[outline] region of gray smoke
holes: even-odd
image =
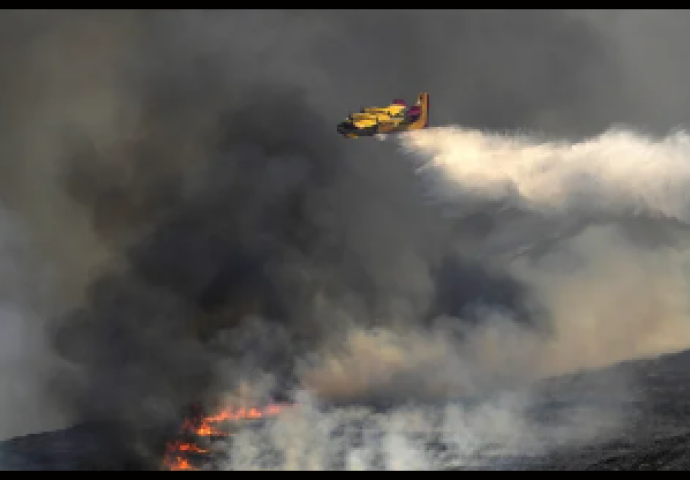
[[[685,13],[519,11],[164,11],[6,12],[0,16],[3,56],[0,73],[0,202],[17,217],[26,240],[27,261],[9,254],[31,279],[6,291],[19,313],[3,317],[3,343],[36,346],[3,356],[6,374],[1,425],[4,436],[21,432],[8,419],[27,404],[17,395],[29,381],[41,394],[52,420],[101,421],[115,440],[125,440],[139,456],[156,458],[155,440],[145,432],[177,421],[180,407],[250,384],[270,396],[304,386],[327,398],[404,400],[420,390],[424,399],[530,380],[552,372],[535,369],[550,316],[571,304],[590,277],[557,288],[546,279],[566,282],[562,272],[572,261],[584,268],[608,256],[595,248],[621,236],[631,255],[611,259],[613,273],[640,256],[640,242],[651,265],[683,230],[674,224],[653,222],[654,238],[633,218],[611,219],[594,231],[578,216],[546,220],[532,214],[487,206],[459,219],[428,203],[412,169],[388,142],[346,141],[335,135],[335,124],[350,110],[429,90],[433,124],[534,132],[581,138],[623,122],[661,133],[684,123],[687,104],[682,42]],[[390,382],[353,375],[360,351],[389,354],[374,372]],[[440,365],[463,365],[463,376],[448,386],[448,374],[419,388],[420,375]],[[73,368],[56,371],[52,353],[40,343],[46,322],[55,347]],[[505,260],[525,251],[541,259],[537,269],[524,260],[513,267]],[[640,287],[634,274],[617,295],[635,295]],[[491,355],[485,344],[520,346],[501,351],[510,358]],[[659,308],[675,319],[682,307],[670,300]],[[14,300],[34,287],[42,292],[39,300]],[[623,350],[610,361],[651,352]],[[611,310],[604,294],[593,316]],[[554,371],[580,367],[564,360]],[[665,35],[641,36],[643,31],[663,31]],[[522,372],[501,369],[508,361]],[[340,364],[342,376],[328,376]],[[590,275],[608,272],[603,264]],[[414,362],[400,352],[414,352]]]

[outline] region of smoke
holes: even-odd
[[[60,365],[60,360],[56,355],[49,353],[43,319],[46,292],[42,274],[30,255],[31,247],[20,219],[10,213],[0,203],[0,269],[3,273],[0,282],[0,315],[2,319],[0,326],[0,370],[3,380],[3,393],[0,397],[0,433],[7,436],[22,434],[29,430],[39,430],[61,426],[61,415],[55,404],[49,404],[43,400],[49,394],[48,381],[55,365]],[[21,416],[17,413],[21,407]]]
[[[383,410],[362,406],[353,406],[325,409],[302,391],[296,404],[275,419],[237,430],[228,441],[216,443],[214,451],[228,454],[212,463],[215,468],[230,470],[404,470],[521,469],[536,465],[535,459],[550,449],[587,442],[612,430],[624,417],[619,409],[587,404],[579,400],[563,412],[550,412],[548,420],[535,417],[535,399],[527,392],[500,393],[476,402],[448,402],[441,405],[409,405]]]
[[[115,13],[106,18],[93,13],[82,12],[75,15],[45,11],[5,11],[0,17],[2,60],[0,64],[0,102],[4,106],[0,115],[0,187],[2,263],[2,384],[0,419],[0,438],[68,425],[73,421],[72,415],[57,402],[53,378],[63,379],[70,370],[51,347],[50,331],[56,318],[84,301],[84,289],[93,279],[99,267],[111,261],[116,265],[118,253],[109,247],[116,240],[99,237],[89,211],[76,202],[65,186],[73,152],[69,145],[77,136],[95,149],[121,142],[127,131],[121,128],[118,76],[123,52],[136,36],[126,16]]]
[[[13,12],[2,13],[0,201],[19,220],[6,227],[27,237],[24,257],[9,256],[31,279],[13,275],[13,287],[1,302],[21,306],[14,318],[40,339],[47,323],[52,348],[25,349],[4,364],[38,365],[36,369],[5,369],[8,384],[32,379],[49,393],[36,396],[53,419],[96,422],[112,443],[157,466],[166,425],[176,426],[183,406],[227,394],[272,397],[305,388],[325,403],[435,401],[523,385],[545,376],[687,347],[684,261],[686,240],[682,133],[661,140],[620,132],[573,144],[473,133],[458,129],[432,130],[406,139],[419,147],[409,158],[431,166],[417,175],[388,142],[343,141],[333,127],[348,110],[425,90],[431,92],[435,125],[461,124],[500,131],[517,128],[571,137],[594,134],[622,122],[662,132],[683,123],[687,105],[684,82],[664,82],[684,64],[674,36],[655,39],[655,69],[645,70],[647,56],[627,47],[640,28],[665,31],[631,13],[607,13],[618,21],[605,21],[591,12],[419,12],[213,11]],[[500,406],[507,428],[537,438],[518,407]],[[512,167],[515,152],[538,153],[533,162]],[[54,370],[53,348],[74,368]],[[44,292],[39,301],[21,299],[35,286]],[[464,429],[481,431],[491,411]],[[21,404],[14,399],[2,411],[14,417]],[[664,90],[664,103],[654,104],[660,85],[678,85]],[[23,344],[26,336],[6,334],[7,344]],[[596,432],[597,414],[580,423]],[[457,152],[456,134],[472,140]],[[523,168],[539,170],[523,182]],[[484,446],[493,436],[481,434],[476,441]],[[475,162],[455,161],[471,153]]]
[[[469,130],[446,128],[410,134],[403,140],[405,147],[422,158],[421,169],[430,171],[424,176],[430,180],[435,172],[439,180],[448,184],[433,187],[433,194],[466,209],[480,210],[487,204],[499,204],[504,207],[530,211],[543,216],[574,216],[593,219],[631,216],[664,217],[687,223],[689,219],[687,185],[690,180],[690,138],[681,132],[657,141],[625,131],[609,132],[593,139],[576,143],[539,142],[525,137],[491,135]],[[466,207],[463,201],[468,196],[471,200]]]
[[[521,322],[516,310],[484,300],[454,315],[436,318],[430,323],[398,326],[393,329],[353,329],[335,346],[329,344],[315,368],[303,367],[304,381],[324,397],[351,401],[365,397],[413,398],[425,400],[475,395],[485,389],[524,384],[544,377],[682,350],[690,345],[687,263],[688,237],[680,222],[687,223],[688,157],[686,136],[682,133],[658,140],[628,132],[609,133],[580,143],[539,142],[524,136],[507,136],[448,128],[409,133],[400,137],[406,154],[420,167],[417,172],[433,204],[445,208],[461,220],[480,213],[494,216],[494,225],[482,237],[481,247],[464,243],[457,253],[462,258],[479,258],[482,264],[523,287],[520,299],[532,324]],[[578,228],[561,231],[563,218]],[[501,214],[510,211],[510,222],[503,224]],[[643,232],[647,228],[657,229],[656,235]],[[651,223],[638,225],[646,215]],[[502,248],[486,249],[486,243]]]
[[[684,222],[686,149],[683,135],[656,140],[631,133],[604,136],[578,144],[554,143],[540,145],[527,139],[452,130],[434,129],[400,137],[413,162],[423,165],[418,171],[435,202],[451,207],[458,216],[487,212],[521,208],[542,218],[527,231],[513,236],[515,224],[491,232],[509,252],[537,244],[559,216],[585,223],[577,232],[551,242],[547,248],[516,256],[482,252],[481,261],[526,288],[522,299],[535,322],[524,325],[512,310],[485,303],[464,310],[466,317],[435,317],[430,324],[383,321],[380,328],[363,328],[353,323],[336,345],[330,342],[296,367],[302,384],[317,397],[339,407],[324,410],[304,400],[292,411],[266,427],[239,432],[226,448],[230,455],[227,469],[434,469],[500,466],[510,455],[530,456],[561,444],[571,445],[614,432],[633,414],[619,401],[612,410],[577,398],[565,417],[538,422],[529,411],[552,408],[536,393],[519,389],[544,378],[687,349],[690,345],[688,282],[688,235],[677,223],[665,224],[660,212]],[[608,390],[593,393],[601,399],[635,394],[628,378],[608,378]],[[670,234],[661,240],[658,235],[635,234],[633,224],[645,215]],[[630,165],[646,161],[655,165],[644,172],[629,173]],[[357,403],[385,406],[384,413],[346,406]],[[583,189],[582,178],[590,188],[579,202],[571,200]],[[463,405],[451,399],[475,399],[475,405]],[[412,402],[433,407],[400,406],[400,402]],[[465,247],[461,254],[469,257],[474,253]]]
[[[321,409],[307,396],[303,395],[299,404],[268,424],[256,429],[247,428],[236,433],[226,447],[233,455],[219,467],[230,470],[274,469],[279,470],[427,470],[469,468],[486,466],[486,458],[509,454],[514,451],[529,452],[535,445],[519,444],[523,440],[513,432],[524,432],[530,428],[539,429],[536,425],[527,425],[525,407],[528,400],[517,395],[498,398],[480,405],[449,404],[443,408],[403,407],[387,412],[379,412],[363,407],[351,407],[328,411]]]
[[[506,267],[510,276],[526,287],[532,297],[542,306],[552,338],[538,355],[551,374],[578,368],[599,366],[618,361],[688,348],[687,231],[688,140],[683,131],[658,139],[629,132],[611,132],[578,143],[540,141],[523,136],[502,136],[448,127],[403,135],[403,146],[420,166],[418,173],[428,186],[433,201],[454,206],[453,212],[461,216],[488,209],[516,210],[539,216],[542,224],[529,222],[529,236],[515,226],[520,220],[493,229],[493,243],[511,248],[538,248],[547,229],[562,229],[562,219],[586,225],[575,234],[566,235],[535,255],[509,259]]]

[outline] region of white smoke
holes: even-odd
[[[674,236],[652,245],[636,243],[624,226],[646,219],[643,230],[668,231],[670,220],[684,224],[690,223],[690,136],[680,131],[659,139],[623,130],[613,130],[581,142],[545,141],[524,135],[502,135],[452,127],[413,132],[399,136],[404,150],[419,167],[417,172],[427,187],[426,193],[442,206],[448,207],[459,216],[483,210],[497,215],[495,207],[525,211],[531,218],[499,222],[489,239],[514,251],[559,232],[564,221],[584,226],[557,239],[536,259],[519,255],[492,263],[527,287],[533,300],[546,315],[549,336],[521,343],[520,356],[544,376],[677,351],[690,347],[690,322],[689,271],[690,233],[674,226]],[[513,349],[502,347],[500,359]]]
[[[688,223],[690,217],[690,136],[680,131],[659,140],[623,130],[612,130],[592,139],[575,143],[551,141],[541,142],[529,137],[492,134],[454,127],[432,129],[400,135],[403,147],[418,162],[420,175],[426,180],[433,182],[429,193],[438,200],[460,209],[477,209],[488,203],[500,203],[504,206],[526,210],[549,216],[570,215],[601,218],[640,215],[656,218],[665,217]]]
[[[256,427],[239,429],[223,447],[229,455],[215,466],[229,470],[391,470],[395,471],[476,468],[501,468],[509,465],[502,463],[512,455],[521,455],[521,465],[511,464],[512,468],[527,467],[533,456],[544,451],[547,442],[554,446],[564,441],[586,441],[591,439],[592,429],[576,429],[573,422],[539,423],[529,415],[530,398],[523,393],[503,394],[475,404],[455,402],[433,407],[408,405],[383,412],[363,407],[353,407],[324,410],[314,403],[311,396],[303,392],[297,404],[279,416]],[[583,412],[591,422],[592,414]]]

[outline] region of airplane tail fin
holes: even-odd
[[[429,94],[426,92],[421,92],[417,98],[416,105],[420,106],[422,110],[422,122],[423,128],[427,128],[429,125],[429,119],[430,115],[429,110]]]

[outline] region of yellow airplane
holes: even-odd
[[[427,128],[429,124],[429,94],[424,92],[419,94],[414,105],[409,108],[404,100],[394,100],[392,104],[386,107],[373,107],[363,108],[360,112],[351,114],[337,126],[337,131],[346,138],[353,138],[401,132]]]

